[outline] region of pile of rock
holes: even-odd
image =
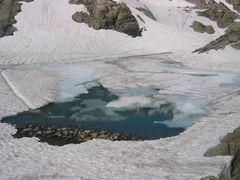
[[[140,139],[138,138],[128,134],[118,133],[114,132],[110,132],[103,130],[87,130],[82,128],[74,127],[60,127],[50,126],[52,127],[41,125],[18,125],[17,127],[16,125],[17,131],[17,133],[13,136],[17,138],[28,137],[35,137],[39,138],[41,142],[46,142],[52,145],[63,145],[71,143],[80,143],[85,142],[92,139],[107,139],[113,141],[130,140],[134,141]]]
[[[76,12],[72,17],[74,21],[81,23],[86,23],[88,26],[93,28],[97,30],[104,29],[111,29],[120,32],[125,33],[133,37],[141,36],[141,31],[142,31],[139,27],[139,25],[136,19],[132,14],[131,11],[126,4],[122,3],[117,3],[111,0],[70,0],[69,2],[72,4],[81,4],[85,5],[88,11],[89,12]]]

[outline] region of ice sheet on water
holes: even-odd
[[[80,94],[87,93],[87,88],[86,83],[94,80],[94,72],[89,67],[81,65],[77,64],[79,65],[61,65],[49,67],[54,71],[65,77],[65,79],[61,81],[58,85],[58,91],[56,99],[56,102],[65,102],[72,101],[74,97],[75,97]]]

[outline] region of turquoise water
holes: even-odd
[[[114,94],[107,89],[100,85],[89,89],[87,94],[82,94],[76,97],[71,102],[51,103],[37,110],[24,112],[14,116],[4,118],[2,121],[13,124],[40,124],[49,126],[72,127],[77,127],[79,126],[88,129],[104,129],[110,131],[132,134],[134,135],[143,137],[147,139],[156,139],[164,137],[168,137],[177,135],[185,129],[183,128],[169,127],[160,123],[154,123],[173,119],[175,107],[174,104],[168,103],[164,104],[157,108],[155,107],[146,107],[126,109],[115,109],[107,108],[106,105],[110,102],[118,99],[118,96]],[[142,94],[144,92],[137,91]]]

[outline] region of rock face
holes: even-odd
[[[17,30],[11,25],[15,23],[14,16],[20,9],[20,4],[13,0],[1,0],[0,3],[0,37],[2,37],[8,35],[12,35],[15,30]]]
[[[81,23],[86,23],[88,26],[93,28],[97,30],[102,29],[110,29],[115,30],[119,32],[125,33],[133,37],[141,36],[141,31],[139,27],[138,23],[136,19],[132,14],[130,10],[125,3],[117,3],[111,0],[70,0],[70,3],[75,4],[81,4],[85,5],[88,11],[88,13],[84,12],[76,12],[72,17],[74,21]]]
[[[226,6],[222,3],[215,3],[215,2],[210,5],[209,6],[207,10],[203,11],[199,11],[198,14],[199,16],[203,16],[210,19],[211,20],[217,22],[218,26],[221,28],[225,28],[232,23],[235,19],[239,18],[239,15],[232,11]]]
[[[230,24],[225,32],[226,33],[215,40],[211,42],[205,46],[193,52],[201,52],[199,53],[205,52],[211,49],[216,49],[214,50],[222,49],[228,45],[230,45],[234,48],[236,49],[240,49],[240,22],[234,22]]]
[[[203,10],[197,12],[199,16],[202,16],[207,18],[213,21],[215,21],[220,28],[226,28],[225,34],[221,36],[215,40],[200,48],[192,52],[204,53],[212,49],[216,50],[221,49],[222,49],[229,45],[236,49],[240,49],[240,44],[239,25],[240,15],[228,8],[225,4],[221,3],[222,2],[218,3],[216,1],[212,0],[207,1],[197,0],[186,0],[188,1],[195,4],[197,9],[201,9]],[[199,22],[193,22],[192,26],[195,31],[200,32],[206,32],[206,30],[212,33],[212,31],[211,27],[207,27],[202,24]],[[235,9],[239,11],[240,0],[226,0],[226,2],[232,5]]]
[[[221,141],[221,143],[215,147],[209,149],[205,154],[206,156],[210,156],[223,155],[233,155],[237,152],[240,147],[240,127],[239,127],[232,133],[227,134]]]
[[[6,36],[13,35],[13,32],[16,31],[16,28],[12,25],[16,23],[15,17],[21,10],[21,3],[18,2],[21,0],[0,0],[0,37]],[[26,0],[24,1],[28,2],[31,0]]]
[[[201,22],[195,21],[194,21],[191,27],[192,27],[194,31],[201,33],[207,32],[205,33],[211,34],[215,33],[215,31],[211,25],[205,26],[207,25],[202,24]]]
[[[232,5],[233,5],[234,9],[238,11],[239,13],[240,11],[240,1],[238,0],[226,0],[226,2],[227,2]]]
[[[231,180],[239,180],[240,178],[240,150],[238,150],[233,159],[231,163]]]
[[[214,147],[209,149],[205,154],[205,156],[209,156],[210,157],[220,155],[233,155],[234,157],[231,163],[231,167],[230,171],[231,175],[231,180],[239,180],[240,178],[240,127],[239,127],[232,133],[227,134],[221,141],[221,143]]]

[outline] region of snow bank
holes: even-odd
[[[11,115],[31,108],[35,108],[52,101],[59,95],[60,99],[74,95],[79,92],[74,88],[81,86],[78,90],[82,91],[85,83],[96,79],[106,87],[111,89],[144,87],[153,85],[160,89],[159,93],[149,97],[155,100],[159,100],[164,97],[168,98],[173,95],[180,96],[188,96],[197,101],[203,99],[216,104],[208,113],[179,136],[152,141],[138,142],[113,142],[101,140],[94,140],[78,145],[69,145],[62,147],[50,146],[44,143],[39,143],[37,139],[31,138],[14,139],[11,135],[16,131],[12,126],[0,123],[0,179],[89,179],[130,179],[174,179],[178,180],[197,179],[206,175],[217,175],[229,161],[231,157],[221,157],[207,158],[202,156],[208,148],[217,144],[220,138],[240,125],[239,114],[240,97],[236,95],[240,88],[232,83],[240,69],[239,52],[229,47],[222,51],[211,51],[207,54],[192,54],[191,52],[221,35],[222,30],[215,29],[217,33],[213,35],[194,33],[190,27],[192,21],[199,18],[192,9],[189,13],[183,10],[186,6],[192,6],[182,0],[158,0],[146,1],[124,0],[130,7],[134,14],[142,17],[145,23],[140,24],[146,28],[142,36],[134,39],[123,34],[107,30],[96,31],[89,28],[84,24],[75,23],[71,18],[72,14],[85,7],[74,5],[69,5],[67,0],[34,0],[34,2],[23,4],[23,12],[18,14],[16,26],[18,30],[13,37],[5,37],[0,40],[0,100],[2,104],[0,108],[0,117]],[[71,68],[63,66],[58,68],[30,67],[16,68],[18,64],[60,64],[63,63],[79,63],[80,65],[73,64]],[[147,57],[113,58],[111,57],[129,56],[169,52],[173,60],[164,58],[160,55]],[[152,12],[158,21],[151,20],[134,7],[146,5]],[[198,110],[187,104],[182,105],[186,111]],[[212,24],[208,19],[203,19],[206,24]],[[58,86],[62,87],[60,94]],[[133,101],[141,103],[139,99]]]

